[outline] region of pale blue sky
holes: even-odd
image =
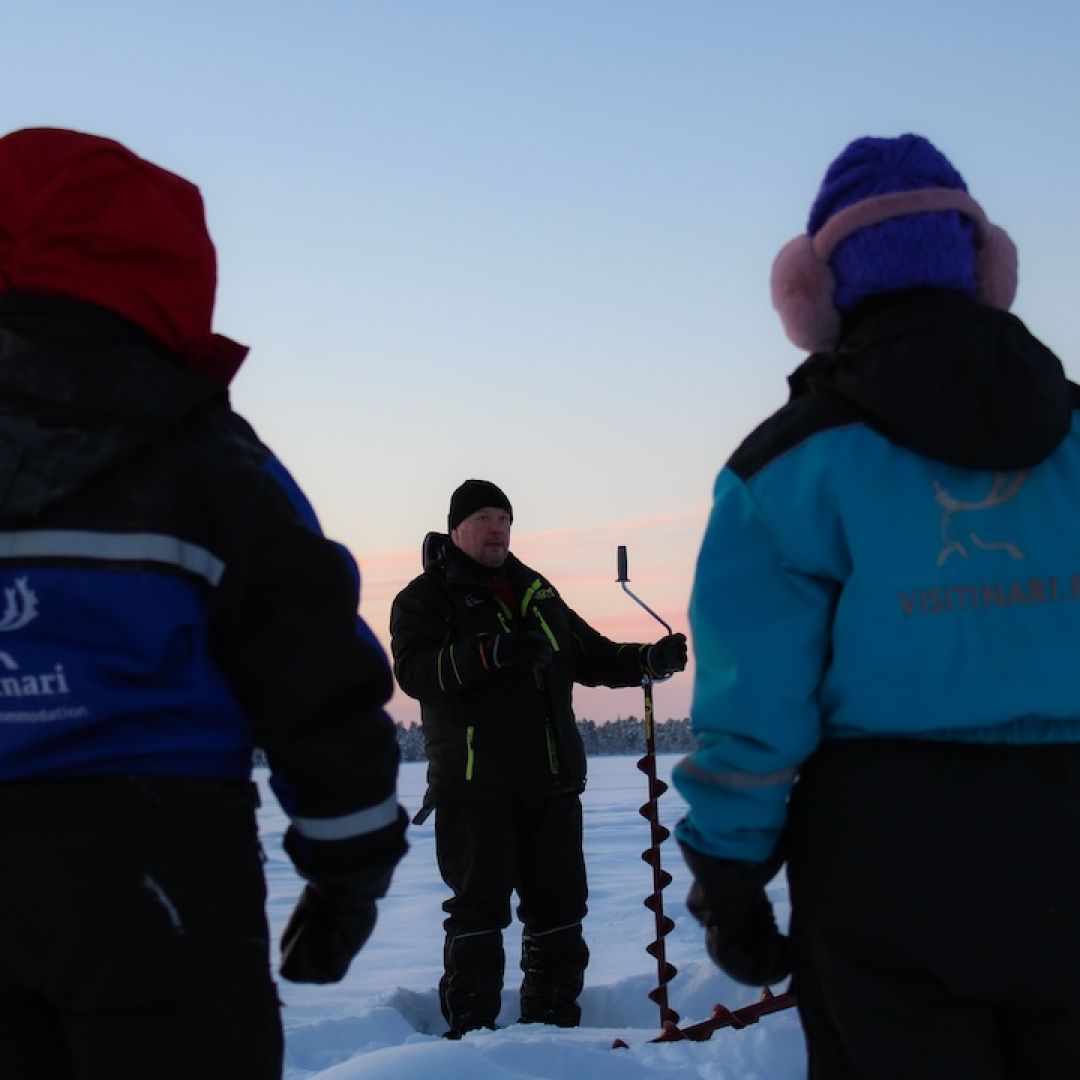
[[[281,456],[313,500],[328,532],[352,548],[366,573],[365,613],[385,641],[389,599],[416,571],[423,532],[443,527],[450,490],[470,475],[499,482],[515,506],[514,550],[550,575],[579,613],[613,637],[650,638],[660,630],[614,585],[616,545],[628,544],[633,589],[680,628],[714,475],[739,440],[785,397],[784,378],[802,357],[785,339],[768,300],[768,270],[778,247],[799,231],[826,165],[852,137],[916,131],[934,140],[966,178],[973,195],[1020,248],[1020,290],[1014,309],[1080,375],[1076,259],[1080,241],[1078,138],[1080,4],[1061,2],[736,2],[609,0],[366,2],[362,0],[32,0],[5,11],[0,129],[61,125],[114,137],[200,185],[218,249],[221,279],[216,329],[253,346],[233,401]],[[578,713],[598,719],[640,710],[640,690],[581,693]],[[686,714],[689,678],[657,688],[658,715]],[[406,721],[416,714],[399,695],[391,710]]]

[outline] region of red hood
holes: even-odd
[[[233,378],[248,349],[211,331],[217,278],[215,249],[207,231],[201,195],[192,183],[137,156],[116,141],[68,130],[39,128],[19,130],[0,139],[0,289],[63,295],[101,305],[139,325],[174,352],[190,368],[226,384]]]

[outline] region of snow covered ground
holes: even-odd
[[[379,926],[341,985],[313,988],[279,981],[286,1035],[286,1080],[572,1080],[636,1080],[653,1077],[713,1080],[795,1080],[805,1075],[805,1051],[795,1009],[773,1014],[742,1030],[722,1029],[708,1043],[648,1043],[659,1031],[659,1010],[646,996],[656,984],[656,961],[644,951],[653,936],[653,916],[641,903],[651,888],[651,869],[640,857],[648,841],[648,825],[638,812],[646,793],[646,780],[632,756],[591,758],[589,787],[585,795],[585,846],[590,878],[590,914],[584,926],[592,957],[582,998],[583,1026],[572,1030],[516,1025],[520,925],[516,923],[506,933],[507,977],[499,1030],[471,1033],[458,1043],[445,1040],[435,991],[441,969],[443,885],[436,872],[432,822],[410,828],[411,850],[397,870],[391,893],[381,905]],[[675,877],[662,898],[677,926],[665,940],[669,960],[680,970],[669,986],[669,1002],[687,1024],[708,1016],[717,1001],[732,1009],[757,1001],[757,991],[734,984],[707,960],[700,931],[684,908],[689,876],[673,839],[662,845],[663,866]],[[268,859],[269,915],[275,943],[301,887],[279,843],[286,821],[260,773],[257,778],[264,793],[260,824]],[[419,807],[424,788],[425,764],[406,764],[401,769],[400,798],[412,814]],[[660,818],[670,829],[684,808],[674,788],[660,799]],[[782,875],[769,887],[782,926],[788,918],[787,886]],[[660,756],[657,772],[667,780],[677,755]],[[611,1049],[617,1036],[629,1044],[629,1049]]]

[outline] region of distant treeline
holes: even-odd
[[[588,719],[578,720],[577,725],[588,755],[642,754],[646,748],[642,721],[639,717],[629,716],[601,724]],[[689,718],[671,719],[654,723],[656,750],[662,753],[688,752],[694,748]],[[403,761],[426,761],[421,727],[417,724],[407,726],[395,723]]]

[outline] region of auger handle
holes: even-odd
[[[673,632],[672,627],[659,615],[631,591],[627,585],[628,579],[628,570],[627,549],[625,545],[619,545],[617,549],[617,581],[621,586],[623,591],[665,628],[669,637]]]

